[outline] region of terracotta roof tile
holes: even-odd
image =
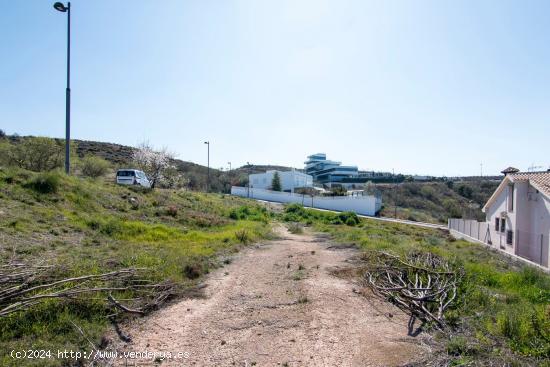
[[[510,174],[509,177],[514,181],[527,181],[531,184],[541,192],[550,198],[550,172],[546,172],[527,172]]]

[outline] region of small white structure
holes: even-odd
[[[276,171],[278,172],[280,179],[282,191],[287,192],[294,192],[295,188],[313,187],[313,180],[312,176],[295,170],[285,171],[270,170],[264,173],[250,174],[249,177],[250,188],[254,188],[270,190],[272,187],[272,181]]]
[[[522,257],[548,268],[550,261],[549,247],[550,227],[550,172],[520,172],[516,169],[509,168],[503,171],[505,177],[483,208],[488,225],[488,240],[495,246],[506,252]]]
[[[231,190],[231,194],[236,196],[281,203],[296,203],[306,207],[316,208],[337,211],[352,211],[357,214],[369,216],[374,216],[380,211],[382,202],[380,196],[371,195],[349,196],[336,196],[332,197],[314,196],[285,192],[272,191],[264,189],[232,186]]]

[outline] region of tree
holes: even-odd
[[[186,187],[190,184],[190,180],[180,171],[174,166],[171,166],[164,170],[163,176],[164,178],[162,186],[167,188],[178,189]]]
[[[463,184],[458,187],[458,193],[462,196],[468,199],[471,199],[472,197],[473,192],[472,188]]]
[[[341,186],[335,186],[331,187],[331,196],[346,196],[347,194],[347,190],[345,187]]]
[[[373,183],[372,181],[368,181],[365,185],[363,191],[365,194],[374,196],[379,195],[379,193],[376,187]]]
[[[275,191],[282,191],[282,189],[280,177],[278,172],[276,170],[275,172],[272,179],[272,190]]]
[[[29,137],[22,140],[12,146],[8,154],[8,160],[10,164],[29,170],[38,172],[43,171],[49,171],[61,167],[64,161],[64,141],[41,137]]]
[[[167,170],[172,167],[171,161],[173,158],[173,153],[168,152],[166,148],[163,148],[159,151],[154,150],[152,146],[147,142],[142,142],[133,153],[133,159],[139,168],[145,172],[151,183],[151,188],[154,188],[160,181],[164,179],[164,175]]]

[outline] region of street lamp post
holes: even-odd
[[[251,165],[248,161],[247,163],[248,169],[248,176],[247,181],[248,179],[247,192],[247,197],[250,197],[250,179],[251,169]]]
[[[66,6],[60,2],[56,2],[53,6],[55,9],[61,12],[66,12],[68,17],[67,20],[67,76],[66,99],[66,128],[65,151],[65,171],[68,175],[70,172],[70,9],[71,5],[69,1]]]
[[[204,144],[207,144],[207,164],[208,173],[207,174],[207,193],[209,192],[210,184],[210,173],[209,156],[209,149],[210,143],[209,141],[205,141]]]
[[[393,187],[394,193],[394,218],[397,218],[397,188],[395,172],[393,168],[392,169],[392,173],[394,184],[394,189]]]

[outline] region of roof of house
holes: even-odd
[[[544,172],[528,172],[512,174],[511,178],[513,182],[518,181],[527,181],[540,192],[544,194],[550,198],[550,171],[546,171]]]
[[[507,183],[522,182],[526,181],[541,193],[550,199],[550,171],[545,171],[543,172],[523,172],[511,173],[505,176],[504,178],[493,194],[489,199],[483,208],[483,212],[490,205],[503,190]]]

